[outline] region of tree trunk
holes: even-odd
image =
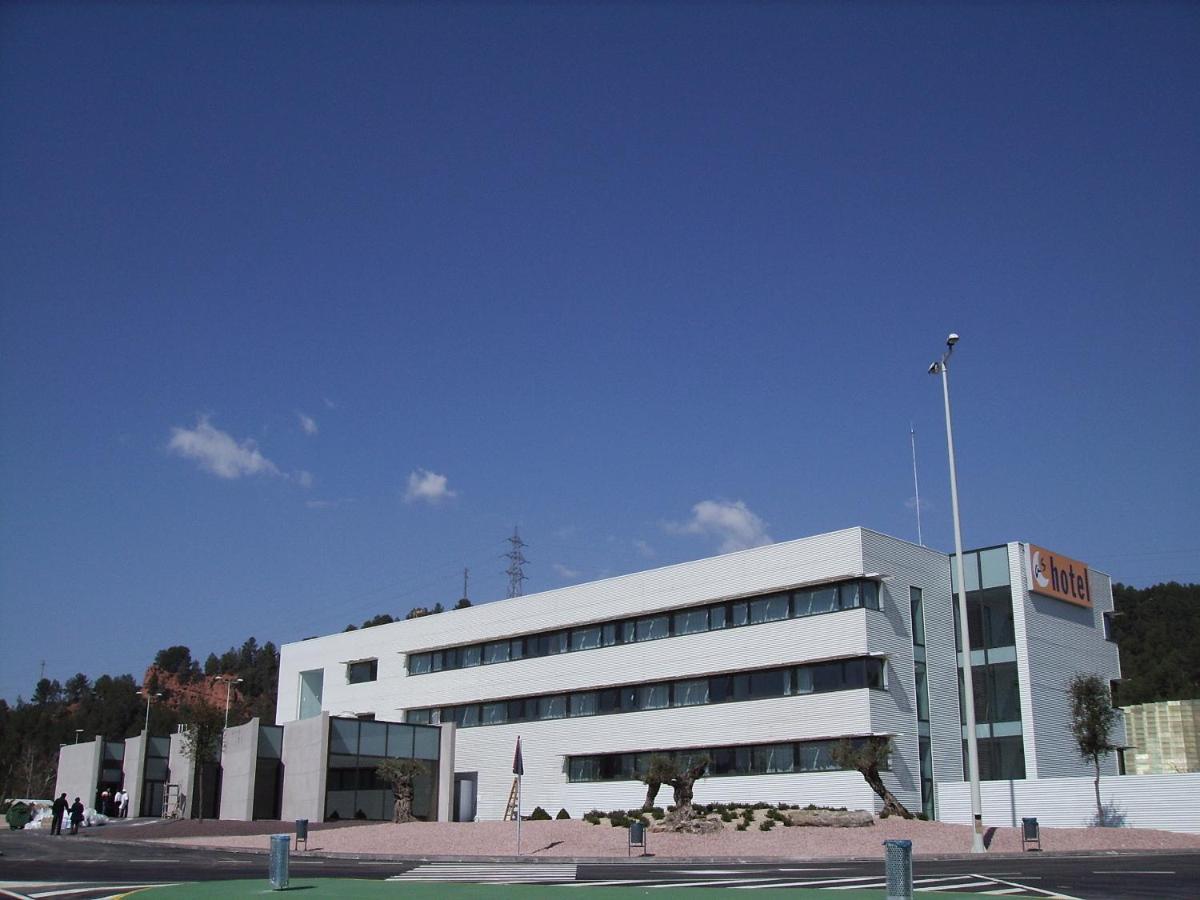
[[[647,786],[647,791],[644,803],[642,807],[643,811],[650,811],[653,807],[661,786],[661,782],[653,779],[646,782]]]
[[[203,765],[197,766],[197,788],[194,799],[196,815],[199,820],[203,822]]]
[[[905,819],[914,819],[913,814],[904,807],[890,791],[882,781],[877,769],[871,767],[860,770],[869,785],[884,802],[883,813],[890,815],[897,815]]]
[[[404,784],[397,784],[393,786],[394,802],[393,823],[404,823],[414,821],[412,810],[413,788],[412,782]]]
[[[1097,825],[1106,825],[1101,798],[1100,789],[1100,763],[1098,755],[1094,757],[1095,774],[1094,781],[1094,786],[1097,809]]]

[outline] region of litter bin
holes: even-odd
[[[646,852],[646,826],[642,821],[634,820],[629,824],[628,839],[627,856],[631,855],[631,852],[634,847],[641,847],[644,856]]]
[[[19,801],[12,804],[5,817],[10,829],[13,830],[23,829],[32,817],[31,808],[27,805]]]
[[[302,840],[305,844],[305,848],[307,851],[308,830],[309,820],[305,819],[297,819],[295,822],[296,833],[295,844],[297,851]]]
[[[1040,837],[1040,826],[1036,817],[1024,817],[1022,820],[1022,846],[1023,850],[1041,850]],[[1034,843],[1036,846],[1031,847]]]
[[[271,888],[275,890],[283,889],[288,887],[289,854],[291,843],[291,834],[273,834],[271,838],[269,861],[269,878]]]
[[[885,854],[886,890],[887,900],[912,900],[913,895],[912,878],[912,842],[908,840],[894,840],[884,840]]]

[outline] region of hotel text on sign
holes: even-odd
[[[1031,591],[1085,607],[1092,607],[1086,564],[1031,544],[1028,547],[1029,587]]]

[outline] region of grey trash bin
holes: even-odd
[[[913,894],[912,879],[911,840],[884,840],[885,854],[886,890],[887,900],[912,900]]]
[[[296,819],[295,824],[296,833],[295,840],[295,846],[298,851],[299,845],[303,840],[307,851],[309,819]]]
[[[627,856],[631,855],[632,849],[639,846],[642,850],[644,856],[647,850],[646,839],[646,825],[641,821],[635,820],[630,823],[628,831],[628,839]]]
[[[291,834],[273,834],[271,838],[269,861],[269,878],[271,888],[275,890],[283,889],[288,887],[289,854],[291,845]]]

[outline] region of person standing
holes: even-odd
[[[109,793],[106,787],[100,794],[97,811],[102,815],[107,815],[109,811]]]
[[[79,825],[84,821],[84,807],[79,798],[77,796],[70,808],[70,817],[71,829],[70,833],[74,835],[78,834]]]
[[[64,816],[69,805],[64,791],[52,804],[52,819],[51,834],[61,836],[63,820]]]
[[[122,788],[120,795],[120,818],[127,818],[130,799],[129,792],[123,789]]]

